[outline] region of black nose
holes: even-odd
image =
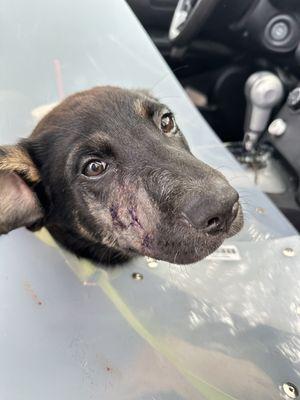
[[[225,181],[218,181],[206,193],[202,192],[194,193],[192,197],[190,197],[183,210],[183,214],[190,224],[194,226],[197,229],[212,234],[216,233],[220,231],[225,231],[229,229],[232,222],[238,213],[239,205],[238,201],[239,197],[238,193]]]

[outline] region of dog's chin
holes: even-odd
[[[223,242],[227,237],[223,234],[211,236],[207,235],[203,235],[202,237],[190,238],[190,240],[183,240],[177,243],[174,241],[170,247],[166,246],[162,247],[158,246],[154,251],[145,252],[147,253],[145,255],[150,257],[171,263],[184,265],[185,264],[192,264],[197,262],[203,259],[216,250]]]
[[[241,206],[235,218],[232,222],[229,228],[225,231],[221,231],[212,235],[204,233],[196,233],[189,230],[176,227],[164,231],[151,243],[147,247],[143,246],[137,250],[132,249],[126,253],[131,256],[141,255],[176,264],[193,264],[203,259],[218,249],[222,244],[224,240],[233,236],[239,232],[243,225],[243,215]]]

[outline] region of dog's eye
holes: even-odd
[[[160,127],[163,132],[166,133],[171,134],[169,133],[174,133],[176,129],[176,125],[175,120],[173,114],[169,112],[162,115],[161,120]]]
[[[107,166],[106,162],[94,160],[93,161],[89,161],[84,167],[82,172],[83,174],[84,175],[88,177],[96,177],[100,175],[106,170]]]

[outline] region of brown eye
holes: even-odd
[[[162,115],[161,120],[161,130],[165,133],[174,133],[176,129],[176,126],[173,114],[171,113],[166,113]]]
[[[82,174],[83,173],[85,176],[90,177],[96,177],[100,175],[106,170],[107,166],[107,164],[106,163],[101,161],[94,160],[89,162],[84,166]]]

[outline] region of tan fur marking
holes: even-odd
[[[136,99],[134,102],[134,108],[137,114],[144,118],[147,117],[147,110],[141,99]]]
[[[117,239],[113,237],[114,236],[108,233],[102,238],[102,243],[108,247],[112,248],[116,248],[117,250]]]
[[[26,151],[18,146],[3,146],[5,147],[0,147],[0,151],[2,149],[4,153],[3,157],[0,155],[0,171],[7,172],[14,172],[23,175],[26,179],[32,183],[36,183],[40,181],[40,177],[38,171]]]
[[[0,176],[0,235],[22,226],[30,226],[43,217],[43,212],[34,193],[30,189],[28,186],[17,174],[2,172]]]
[[[94,235],[89,232],[79,221],[77,217],[76,219],[76,227],[78,230],[78,231],[82,236],[83,237],[95,243],[99,242],[98,241],[94,236]]]

